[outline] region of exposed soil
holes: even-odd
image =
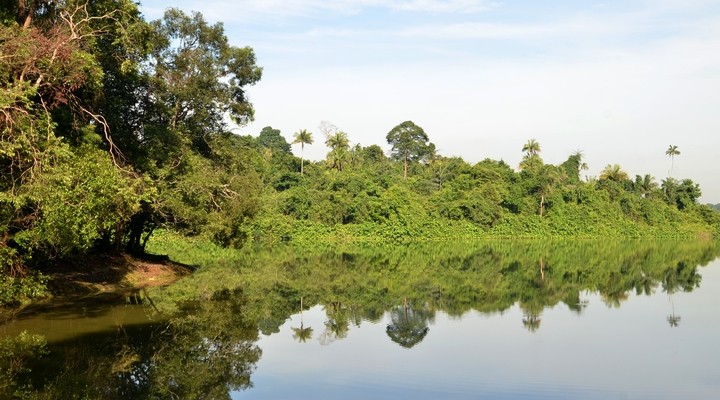
[[[192,267],[170,261],[166,256],[147,255],[140,258],[127,255],[104,255],[91,256],[68,263],[64,263],[46,268],[43,272],[50,277],[48,288],[53,296],[89,296],[115,294],[122,295],[140,290],[144,288],[168,285],[192,272]]]

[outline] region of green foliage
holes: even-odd
[[[699,284],[698,265],[705,265],[719,254],[717,242],[701,240],[681,241],[603,240],[545,240],[539,241],[530,240],[454,241],[424,243],[348,245],[341,241],[333,245],[316,246],[278,246],[252,253],[242,253],[248,257],[230,267],[220,258],[203,266],[199,272],[175,286],[161,290],[155,297],[159,307],[196,296],[206,296],[225,287],[245,286],[244,294],[254,301],[259,319],[267,318],[267,330],[272,333],[289,315],[298,311],[301,295],[306,304],[322,303],[331,311],[339,309],[332,304],[353,307],[353,313],[373,320],[372,316],[402,305],[404,297],[410,307],[421,313],[439,309],[458,316],[472,309],[481,312],[502,312],[517,303],[528,313],[539,313],[562,302],[576,309],[583,291],[598,291],[611,305],[620,303],[630,291],[649,294],[660,289],[668,293],[694,289]],[[269,317],[270,311],[288,314]],[[173,247],[166,250],[173,256]],[[537,214],[535,221],[543,221]]]
[[[336,131],[333,133],[328,135],[325,142],[326,146],[330,148],[330,151],[327,156],[327,162],[329,167],[336,170],[341,171],[343,167],[348,161],[350,153],[349,152],[349,141],[347,133],[340,131]]]
[[[274,129],[269,126],[265,126],[260,132],[257,141],[260,147],[270,149],[274,153],[279,152],[281,153],[292,154],[290,145],[282,135],[280,129]]]
[[[17,306],[22,303],[38,299],[48,295],[47,286],[48,278],[40,273],[34,273],[24,276],[12,276],[12,273],[9,273],[10,268],[4,266],[0,275],[0,307]]]
[[[114,234],[117,225],[124,225],[140,208],[140,201],[152,195],[145,190],[146,183],[141,179],[137,179],[114,167],[106,153],[92,149],[85,149],[78,154],[71,154],[62,162],[47,169],[28,189],[28,198],[40,212],[40,217],[25,230],[15,235],[14,240],[24,249],[39,251],[52,256],[65,256],[75,252],[87,251],[103,238]]]
[[[405,121],[391,129],[386,136],[388,144],[392,145],[392,157],[398,160],[402,160],[404,165],[404,178],[407,179],[409,162],[421,160],[434,155],[434,145],[430,143],[427,135],[423,129],[411,121]]]
[[[22,398],[30,392],[29,385],[22,383],[22,376],[30,371],[28,364],[31,360],[35,360],[47,354],[47,342],[43,336],[35,334],[30,334],[26,331],[22,331],[17,337],[8,337],[0,338],[0,397],[5,398]]]

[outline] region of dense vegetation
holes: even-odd
[[[231,134],[230,123],[245,125],[254,115],[245,88],[258,82],[262,72],[251,48],[230,45],[220,24],[208,24],[200,14],[168,9],[161,20],[146,21],[131,0],[0,2],[0,248],[0,305],[43,294],[44,278],[32,272],[55,260],[95,252],[142,252],[153,229],[163,227],[230,247],[290,240],[301,242],[338,238],[397,241],[429,238],[495,236],[683,236],[718,233],[720,216],[696,201],[702,192],[692,180],[667,178],[660,183],[648,175],[631,178],[618,165],[609,165],[598,178],[582,179],[583,155],[578,151],[558,166],[543,163],[539,143],[531,139],[523,148],[525,156],[518,170],[502,161],[486,160],[472,165],[461,159],[438,154],[427,133],[410,120],[388,128],[387,143],[393,150],[387,156],[379,144],[351,145],[349,134],[324,121],[319,128],[329,152],[325,161],[309,162],[301,157],[304,146],[315,145],[312,133],[300,128],[293,143],[300,145],[300,159],[280,131],[266,126],[257,137]]]

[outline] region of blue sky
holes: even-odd
[[[713,0],[540,1],[466,0],[322,0],[143,1],[140,8],[148,19],[159,18],[166,7],[202,12],[210,22],[222,21],[232,45],[253,47],[264,72],[261,82],[248,90],[256,109],[256,121],[236,132],[257,135],[264,125],[280,129],[290,142],[293,132],[305,128],[315,133],[315,143],[304,150],[308,159],[323,159],[327,151],[318,127],[321,121],[329,121],[348,133],[351,143],[386,145],[385,136],[392,127],[408,119],[423,127],[443,156],[460,156],[472,163],[488,158],[502,159],[514,166],[520,162],[522,145],[530,138],[540,141],[544,162],[558,164],[576,150],[582,150],[590,169],[587,174],[595,177],[608,164],[620,164],[630,175],[650,173],[659,181],[669,175],[670,161],[665,152],[669,145],[677,145],[682,154],[675,159],[673,177],[694,179],[703,188],[703,202],[720,203],[720,11],[720,2]]]

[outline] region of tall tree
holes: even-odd
[[[177,9],[171,8],[166,10],[163,19],[151,22],[154,32],[151,36],[151,52],[149,60],[145,63],[150,80],[146,100],[149,113],[145,128],[145,140],[159,147],[155,150],[164,153],[168,153],[168,144],[174,142],[183,147],[188,144],[192,150],[207,156],[209,150],[208,142],[210,137],[228,130],[227,117],[241,126],[253,120],[254,110],[246,95],[246,87],[254,84],[261,79],[262,69],[255,64],[255,55],[251,47],[236,47],[229,44],[222,23],[209,24],[200,13],[187,14]]]
[[[674,158],[676,155],[680,155],[680,151],[678,150],[678,146],[674,145],[670,145],[666,151],[665,154],[669,156],[671,159],[671,167],[669,173],[670,178],[672,176],[672,172],[674,165]]]
[[[308,145],[313,143],[313,137],[311,132],[306,129],[302,129],[294,134],[294,139],[293,143],[295,144],[299,143],[301,146],[301,175],[304,174],[304,145],[308,143]]]
[[[429,141],[428,136],[423,129],[411,121],[405,121],[391,129],[386,136],[387,141],[392,147],[392,154],[393,158],[403,161],[403,178],[407,179],[409,162],[421,159],[425,157],[429,154],[430,150],[434,150],[434,146]]]
[[[240,222],[254,213],[260,182],[246,148],[229,135],[229,119],[242,126],[253,119],[254,110],[246,95],[246,87],[256,83],[261,77],[262,69],[255,64],[255,56],[251,47],[236,47],[229,44],[222,23],[209,24],[199,12],[188,15],[177,9],[167,9],[162,19],[152,22],[148,40],[150,51],[142,70],[147,82],[141,96],[139,107],[143,108],[142,129],[139,133],[148,175],[156,180],[159,190],[158,199],[142,217],[137,217],[130,236],[135,239],[153,217],[159,222],[171,224],[189,234],[199,234],[208,229],[213,229],[212,238],[223,244],[240,243],[244,234]],[[231,161],[221,160],[219,155],[224,153],[223,147],[231,145],[237,150]]]

